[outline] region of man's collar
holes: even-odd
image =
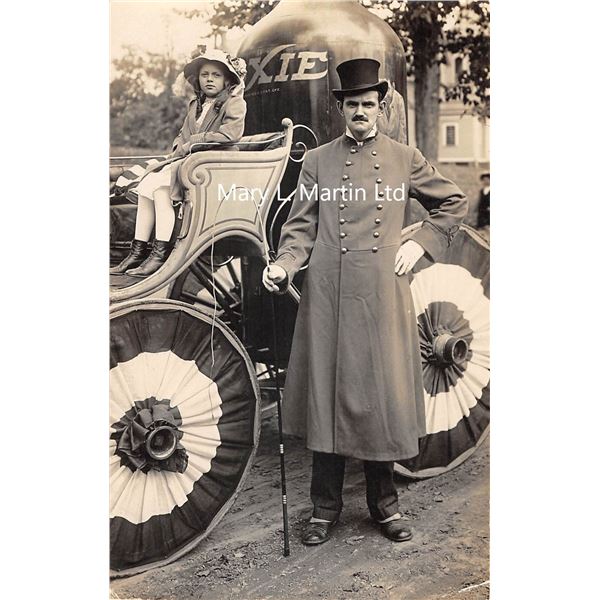
[[[376,136],[377,134],[377,124],[374,124],[373,128],[369,132],[365,138],[361,141],[356,140],[352,134],[348,126],[346,128],[345,135],[351,140],[355,143],[360,146],[366,141]]]

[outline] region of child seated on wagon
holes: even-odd
[[[197,53],[183,69],[183,77],[193,88],[196,96],[190,103],[182,128],[173,143],[171,154],[161,163],[150,166],[142,176],[137,186],[138,204],[134,236],[128,256],[118,265],[109,270],[111,274],[123,274],[136,277],[145,277],[157,271],[165,262],[174,246],[171,240],[175,222],[174,202],[181,202],[184,193],[178,174],[183,159],[190,151],[191,145],[206,142],[228,145],[233,145],[243,137],[246,103],[243,98],[245,67],[243,59],[231,57],[220,50],[210,50]],[[149,241],[153,228],[155,232],[155,242],[150,246]],[[212,149],[208,145],[196,149]]]

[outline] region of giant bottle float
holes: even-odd
[[[296,131],[297,151],[325,143],[340,135],[344,129],[343,119],[339,114],[331,90],[340,87],[336,66],[346,60],[362,57],[374,58],[381,63],[380,78],[386,78],[402,96],[406,107],[406,62],[404,49],[397,35],[386,22],[370,12],[356,0],[311,0],[300,2],[293,0],[282,0],[271,12],[257,23],[240,45],[238,54],[246,60],[248,67],[245,97],[248,106],[246,134],[277,130],[283,117],[290,117],[294,123],[309,128],[312,133],[302,128]],[[297,162],[294,168],[289,168],[282,184],[282,195],[294,190],[300,168]]]

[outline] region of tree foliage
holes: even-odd
[[[449,55],[460,58],[463,66],[457,81],[444,87],[445,100],[461,100],[465,106],[465,112],[474,113],[485,119],[489,115],[489,3],[465,0],[440,2],[396,0],[360,0],[363,5],[387,22],[400,38],[406,51],[408,74],[414,76],[416,108],[415,112],[417,145],[432,159],[437,159],[438,145],[440,86],[440,65],[446,63]],[[209,20],[215,33],[221,33],[229,28],[255,24],[278,4],[278,0],[222,0],[217,3]]]
[[[449,56],[459,60],[462,67],[455,82],[445,86],[444,93],[446,100],[461,100],[465,106],[465,111],[487,118],[489,114],[489,2],[459,1],[431,2],[424,1],[374,0],[363,0],[363,4],[380,13],[400,38],[406,50],[408,73],[414,76],[415,86],[415,113],[417,145],[432,159],[436,159],[438,154],[440,83],[440,64],[446,64]]]
[[[490,47],[489,24],[489,3],[464,0],[441,2],[395,0],[361,0],[362,4],[382,18],[394,29],[406,49],[408,72],[414,76],[415,82],[417,144],[434,160],[437,154],[437,145],[439,101],[439,67],[447,61],[449,55],[460,58],[464,67],[458,75],[457,81],[444,89],[446,100],[462,100],[466,111],[474,112],[483,118],[489,117],[489,57]],[[174,95],[170,87],[183,66],[169,56],[138,51],[130,47],[124,57],[112,62],[118,76],[111,82],[110,120],[111,126],[111,144],[118,145],[167,148],[178,131],[187,101]],[[222,0],[207,8],[177,10],[188,18],[200,17],[204,20],[208,19],[214,34],[221,34],[234,27],[244,28],[254,24],[267,14],[278,4],[278,0]]]
[[[360,0],[363,5],[374,12],[389,24],[401,40],[406,50],[409,75],[420,75],[434,65],[445,64],[449,53],[462,59],[465,66],[456,84],[445,89],[446,100],[458,99],[481,114],[489,115],[489,2],[465,1],[446,1],[442,2],[395,0]],[[279,0],[222,0],[214,5],[214,13],[208,18],[216,34],[231,28],[255,24],[275,7]],[[198,16],[195,11],[183,11],[188,16]]]
[[[388,12],[384,18],[400,38],[407,52],[407,61],[410,75],[414,75],[416,80],[428,69],[440,64],[446,64],[449,55],[462,59],[463,68],[455,84],[447,86],[445,90],[445,100],[458,99],[481,115],[489,116],[489,58],[490,46],[489,23],[489,2],[461,1],[428,2],[377,0],[363,0],[363,4],[375,10]]]
[[[446,89],[446,99],[461,99],[465,105],[473,107],[475,112],[484,118],[489,118],[490,112],[490,23],[489,2],[471,2],[467,4],[461,3],[457,11],[457,20],[458,26],[453,28],[445,34],[446,43],[445,47],[446,51],[466,60],[468,67],[459,74],[457,85]]]
[[[210,16],[209,21],[215,33],[220,33],[234,27],[243,28],[248,25],[253,25],[273,10],[280,0],[221,0],[215,4],[214,13]],[[194,16],[192,11],[185,11],[186,16]]]
[[[159,149],[170,149],[170,145],[180,128],[188,100],[174,95],[172,85],[183,66],[170,57],[162,54],[138,51],[132,47],[128,47],[125,56],[112,62],[117,75],[110,84],[110,128],[111,144],[116,146],[147,147]]]

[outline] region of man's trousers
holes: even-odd
[[[343,507],[342,494],[345,469],[345,457],[330,453],[313,452],[313,461],[311,491],[311,499],[313,503],[313,517],[330,521],[337,519]],[[364,461],[364,470],[366,479],[367,497],[367,504],[372,518],[378,521],[382,521],[390,517],[398,512],[398,494],[393,480],[394,462]]]

